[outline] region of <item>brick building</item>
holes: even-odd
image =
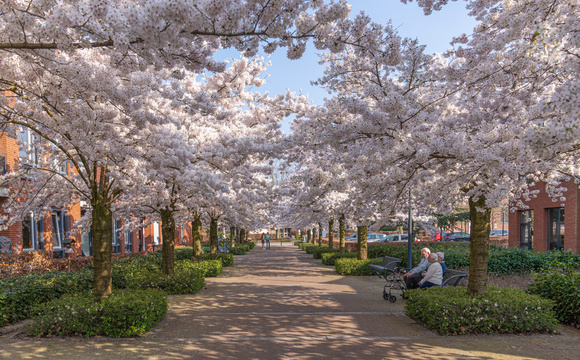
[[[64,209],[55,208],[50,211],[41,214],[31,213],[22,220],[15,223],[5,230],[0,231],[0,235],[9,239],[11,244],[11,252],[16,253],[30,251],[47,251],[58,257],[62,257],[66,248],[64,243],[65,239],[72,237],[75,241],[72,247],[73,252],[70,256],[93,256],[91,231],[71,235],[70,230],[75,222],[89,209],[82,201]],[[114,236],[112,244],[114,253],[125,253],[151,251],[158,249],[162,242],[161,225],[158,221],[136,231],[115,231],[122,226],[122,219],[113,220]],[[18,163],[23,162],[38,164],[35,152],[29,151],[35,137],[28,129],[19,129],[21,130],[12,134],[0,131],[0,172],[4,173],[14,170]],[[177,226],[175,237],[175,245],[192,245],[191,223]],[[3,205],[7,202],[10,191],[9,187],[0,187],[0,215],[4,214]],[[68,174],[71,169],[65,168],[63,170]],[[33,181],[29,178],[22,181]]]
[[[510,213],[509,224],[509,235],[508,242],[510,247],[532,248],[537,251],[560,250],[571,250],[576,253],[580,254],[580,236],[579,229],[580,211],[579,192],[578,185],[570,181],[562,184],[569,190],[563,194],[567,200],[554,202],[546,193],[544,184],[538,184],[532,189],[540,191],[537,197],[523,202],[530,207]]]

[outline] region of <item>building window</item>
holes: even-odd
[[[521,216],[520,231],[520,248],[532,249],[533,243],[533,222],[534,214],[533,210],[528,210],[524,211],[520,211]]]
[[[22,237],[23,249],[24,251],[41,250],[43,249],[43,220],[41,215],[40,219],[36,219],[34,213],[30,212],[22,221]]]
[[[64,238],[68,236],[68,212],[60,210],[52,210],[51,214],[52,222],[52,228],[53,226],[52,232],[53,248],[61,249]]]
[[[160,243],[160,235],[159,222],[154,222],[154,245],[159,245]]]
[[[138,232],[138,246],[139,252],[142,252],[144,249],[145,230],[144,228],[140,228]]]
[[[125,252],[128,253],[132,252],[132,246],[133,242],[132,235],[132,231],[129,230],[125,232]]]
[[[564,218],[564,208],[552,208],[548,210],[549,223],[548,234],[549,250],[564,250],[564,237],[565,233]]]
[[[92,256],[93,254],[93,246],[92,231],[90,227],[89,226],[89,230],[85,229],[81,232],[81,244],[82,256]],[[85,209],[81,209],[81,218],[86,215],[87,210]]]
[[[121,234],[119,230],[121,226],[120,220],[113,220],[113,239],[112,246],[113,248],[112,252],[115,253],[120,253],[120,240]]]
[[[21,162],[30,165],[38,165],[38,150],[36,144],[36,136],[31,130],[27,128],[21,127],[18,132],[19,148],[19,156]]]
[[[0,156],[0,175],[5,175],[7,172],[6,161],[6,157],[1,155]]]

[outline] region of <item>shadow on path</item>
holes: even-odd
[[[395,304],[382,300],[383,282],[376,277],[347,277],[338,275],[333,267],[325,266],[289,243],[282,245],[273,243],[270,250],[263,250],[258,246],[244,256],[235,256],[234,266],[225,268],[222,277],[206,279],[206,287],[194,295],[170,295],[168,315],[149,333],[139,338],[125,339],[96,338],[90,339],[64,338],[16,340],[0,338],[0,359],[181,359],[185,358],[208,359],[317,359],[324,358],[347,359],[580,359],[580,337],[578,331],[564,326],[561,335],[501,336],[473,336],[441,337],[427,330],[404,315],[404,302],[400,298]]]

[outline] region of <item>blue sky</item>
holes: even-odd
[[[427,45],[426,51],[430,53],[445,51],[451,47],[449,43],[453,37],[462,33],[471,34],[477,22],[468,16],[464,0],[453,1],[438,12],[434,12],[427,17],[415,2],[404,4],[397,0],[351,0],[352,7],[351,16],[363,11],[372,18],[375,23],[386,24],[390,19],[400,35],[404,37],[417,38],[420,43]],[[303,57],[297,60],[290,60],[286,58],[286,51],[282,48],[266,58],[271,62],[268,72],[270,76],[266,79],[267,83],[258,89],[261,92],[269,91],[272,95],[278,93],[284,92],[288,89],[296,93],[308,94],[310,101],[315,104],[322,104],[324,97],[328,95],[320,88],[310,85],[311,81],[315,80],[323,74],[323,66],[318,65],[318,57],[315,49],[310,43]],[[282,123],[282,128],[287,134],[290,130],[289,119]]]

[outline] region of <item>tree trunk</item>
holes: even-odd
[[[319,224],[319,228],[318,235],[319,241],[318,245],[321,246],[322,246],[322,232],[323,232],[322,228],[322,224],[320,222]]]
[[[311,233],[309,228],[307,231],[307,243],[311,243]]]
[[[470,262],[467,293],[473,295],[477,295],[484,294],[486,290],[488,262],[489,256],[489,245],[490,223],[491,209],[485,203],[485,197],[481,196],[476,203],[472,197],[469,198],[470,218],[471,222],[470,243]],[[482,212],[476,209],[485,210]]]
[[[367,239],[368,227],[366,226],[358,226],[357,229],[358,251],[358,260],[367,260],[368,256],[368,248]]]
[[[339,219],[339,246],[341,254],[345,254],[345,217],[346,216],[342,215]]]
[[[210,253],[213,254],[217,254],[218,238],[218,226],[217,219],[211,218],[210,227]]]
[[[175,221],[173,215],[173,211],[170,207],[166,207],[160,211],[162,226],[162,236],[163,240],[162,245],[162,270],[164,274],[171,275],[174,273],[174,262],[175,254],[174,250],[175,246],[175,229],[176,231]]]
[[[312,230],[313,236],[312,241],[314,246],[315,245],[317,244],[317,230],[315,226]]]
[[[279,239],[279,229],[276,229],[276,239]]]
[[[243,227],[240,231],[240,242],[243,243],[247,242],[247,230],[244,228]]]
[[[333,249],[334,246],[333,241],[333,231],[334,219],[330,219],[329,222],[329,227],[328,238],[329,248]]]
[[[202,253],[201,241],[202,227],[201,215],[194,216],[194,220],[192,222],[192,236],[193,254],[193,258],[196,259],[200,257]]]
[[[93,242],[93,246],[94,292],[94,296],[98,298],[104,298],[112,294],[112,246],[113,232],[112,213],[108,199],[103,199],[98,196],[93,197],[91,204],[92,206],[92,222],[91,226]]]

